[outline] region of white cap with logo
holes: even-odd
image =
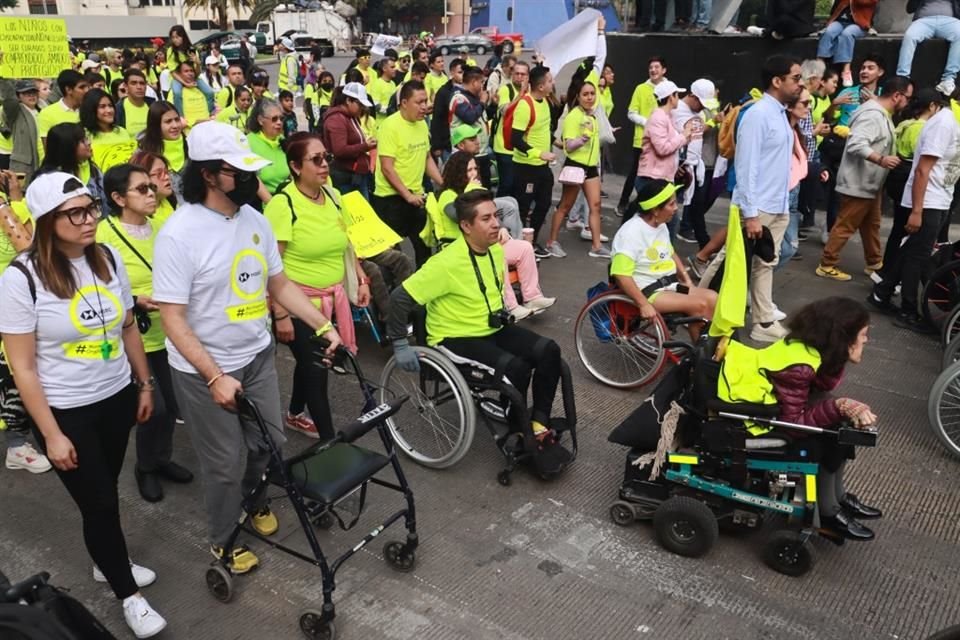
[[[343,95],[356,99],[362,104],[368,107],[372,106],[365,88],[363,84],[356,82],[352,82],[345,85],[342,90]]]
[[[187,142],[189,159],[193,161],[203,161],[220,160],[239,170],[248,172],[257,171],[271,164],[271,161],[255,154],[251,150],[245,135],[235,127],[221,122],[210,121],[196,124],[191,130],[187,138]]]
[[[700,78],[692,83],[690,89],[690,93],[698,98],[703,106],[708,110],[713,111],[719,108],[719,102],[716,96],[716,89],[714,83],[708,79]]]
[[[92,196],[87,188],[76,176],[63,172],[49,172],[35,177],[26,191],[27,206],[35,221],[53,211],[72,198],[80,196]]]
[[[686,88],[679,88],[674,82],[664,79],[654,87],[654,94],[657,100],[662,100],[676,93],[681,93],[686,92]]]
[[[204,64],[207,65],[219,65],[220,61],[218,57],[212,55],[208,55],[205,59]]]

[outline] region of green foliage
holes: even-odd
[[[0,0],[0,11],[8,9],[16,8],[20,2],[17,0]]]

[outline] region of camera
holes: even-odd
[[[152,325],[152,321],[147,311],[139,308],[134,308],[134,314],[138,329],[141,334],[146,334],[150,329]]]
[[[490,312],[488,318],[488,326],[491,328],[497,329],[514,324],[516,321],[515,317],[507,311],[501,309],[495,312]]]

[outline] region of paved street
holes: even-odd
[[[524,324],[557,340],[573,370],[580,418],[581,456],[566,475],[550,484],[519,471],[508,489],[496,483],[501,460],[481,421],[471,451],[461,463],[447,471],[431,471],[402,460],[417,498],[421,544],[414,573],[397,574],[380,557],[383,541],[400,537],[401,529],[388,530],[343,567],[336,592],[338,636],[349,639],[678,639],[919,639],[960,620],[957,556],[960,465],[939,446],[926,424],[926,394],[938,371],[939,350],[935,342],[893,327],[887,318],[875,317],[863,364],[850,369],[841,393],[868,402],[881,418],[879,447],[862,451],[847,473],[850,488],[883,508],[887,517],[875,523],[876,542],[838,548],[815,539],[819,562],[808,576],[795,580],[772,572],[758,558],[765,530],[741,538],[725,535],[707,557],[694,560],[669,554],[658,546],[649,523],[622,528],[611,523],[607,510],[619,487],[625,451],[605,441],[609,431],[646,396],[644,392],[617,392],[592,381],[578,361],[573,347],[573,324],[588,287],[604,277],[606,263],[586,257],[587,245],[566,231],[562,239],[571,257],[540,264],[545,293],[560,296],[556,307]],[[133,559],[158,571],[159,581],[144,592],[171,624],[162,637],[172,639],[282,639],[299,637],[298,612],[321,602],[320,573],[308,565],[254,543],[263,564],[253,575],[237,579],[238,593],[230,605],[219,604],[207,593],[203,576],[208,563],[199,484],[168,487],[165,501],[150,505],[141,500],[134,485],[132,444],[120,487],[124,522]],[[121,638],[129,637],[118,606],[106,586],[93,582],[81,539],[78,513],[53,473],[37,476],[0,469],[0,568],[14,580],[43,569],[80,599]],[[812,239],[801,246],[804,257],[777,275],[776,301],[788,312],[821,295],[842,294],[862,299],[869,287],[861,274],[848,284],[825,281],[812,275],[820,245]],[[354,545],[380,515],[398,506],[393,493],[373,489],[364,521],[353,532],[321,532],[320,541],[331,553]],[[356,417],[360,403],[354,383],[333,376],[331,394],[338,424]],[[362,364],[374,378],[388,356],[360,329]],[[303,548],[302,537],[289,506],[276,499],[282,538]],[[195,470],[197,465],[185,429],[177,433],[175,458]],[[862,274],[861,247],[853,240],[840,265],[851,273]],[[292,369],[290,353],[281,346],[277,359],[286,398]],[[286,450],[295,453],[311,441],[291,433]],[[605,231],[612,236],[618,220],[605,208]],[[722,202],[710,214],[714,225],[723,222]],[[610,177],[604,189],[619,194],[619,180]]]

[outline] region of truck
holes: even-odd
[[[316,9],[302,10],[293,5],[278,5],[271,16],[271,20],[256,23],[256,31],[265,36],[267,49],[271,48],[277,43],[284,33],[295,31],[299,34],[307,34],[315,38],[328,40],[342,50],[347,50],[355,32],[352,16],[343,15],[353,8],[339,2],[335,6],[325,2],[320,2]]]
[[[484,27],[478,27],[471,30],[470,34],[476,34],[485,36],[491,40],[495,46],[502,43],[503,45],[503,53],[508,54],[520,50],[523,44],[523,35],[520,33],[504,33],[500,32],[498,27],[494,26],[488,26]]]

